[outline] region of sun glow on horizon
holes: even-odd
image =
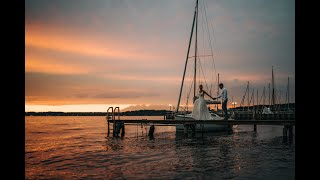
[[[77,105],[25,105],[25,112],[48,112],[50,111],[55,112],[59,111],[57,112],[107,112],[107,109],[110,107],[118,107],[121,109],[120,110],[128,107],[132,105],[133,104],[79,104]]]

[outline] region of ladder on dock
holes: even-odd
[[[110,129],[111,131],[112,129],[113,135],[114,137],[116,134],[116,123],[115,121],[116,117],[115,113],[117,109],[118,110],[117,113],[118,111],[117,117],[118,115],[118,121],[120,121],[120,108],[118,107],[109,107],[107,111],[106,120],[107,120],[108,130],[108,137],[110,133]],[[110,121],[108,120],[112,120],[113,124],[113,128],[111,129],[110,128]],[[109,111],[111,108],[111,116],[109,116]]]

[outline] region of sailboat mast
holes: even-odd
[[[248,82],[248,86],[247,84],[248,88],[248,110],[249,112],[250,100],[249,87],[249,80]]]
[[[274,79],[273,66],[272,67],[272,104],[273,108],[275,105],[275,97],[274,84]]]
[[[194,73],[194,94],[193,98],[194,96],[193,100],[195,100],[196,94],[196,74],[197,58],[197,34],[198,18],[198,0],[197,0],[196,5],[196,12],[195,10],[196,15],[195,13],[196,19],[196,25],[195,29],[196,27],[195,34],[195,58]]]
[[[193,32],[195,20],[197,11],[198,1],[198,0],[197,1],[195,10],[194,15],[192,26],[191,33],[189,41],[188,49],[187,53],[185,66],[184,69],[182,81],[180,91],[178,102],[176,110],[176,114],[179,110],[179,108],[181,97],[184,81],[185,74],[188,61],[189,54],[190,48],[191,43],[192,39]]]
[[[255,105],[259,106],[258,95],[258,88],[257,90],[257,104]]]
[[[290,98],[289,93],[289,76],[288,79],[288,85],[287,90],[288,98],[287,96],[288,100],[288,110],[290,110],[290,101],[289,96]]]
[[[218,85],[217,88],[217,97],[219,94],[219,87]],[[216,104],[216,111],[218,111],[218,104]],[[219,86],[219,72],[218,74],[218,84]]]
[[[219,94],[219,87],[218,85],[217,88],[217,97]],[[219,86],[220,81],[219,83],[219,72],[218,74],[218,84]]]
[[[271,104],[270,103],[270,82],[268,85],[268,95],[269,93],[268,98],[269,102],[268,100],[269,109]]]
[[[265,87],[264,85],[263,94],[263,104],[265,107]]]

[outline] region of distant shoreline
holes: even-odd
[[[107,112],[56,112],[51,111],[47,112],[25,112],[25,116],[107,116]],[[120,112],[120,116],[163,116],[167,114],[172,112],[173,111],[165,110],[137,110],[135,111],[130,111]],[[245,106],[243,107],[229,108],[229,110],[233,110],[250,109],[254,108],[251,106]],[[277,104],[276,106],[280,109],[286,110],[288,108],[288,104]],[[294,110],[295,108],[295,103],[289,103],[289,108]],[[254,107],[258,109],[262,109],[265,105],[255,105]],[[118,114],[116,111],[115,113],[116,117]],[[110,111],[109,113],[109,117],[111,115]]]
[[[54,112],[48,111],[50,112],[25,112],[25,116],[107,116],[107,112]],[[120,112],[120,116],[163,116],[167,113],[169,113],[172,111],[164,110],[138,110],[136,111],[132,111]],[[118,114],[116,111],[115,113],[116,117]],[[111,115],[110,111],[109,114],[110,115]]]

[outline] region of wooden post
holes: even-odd
[[[184,124],[184,135],[187,135],[188,133],[188,124]]]
[[[124,137],[125,133],[125,127],[124,122],[121,127],[122,131],[121,129],[121,137]]]
[[[254,109],[253,116],[253,120],[255,121],[256,120],[256,116],[255,111]],[[258,131],[257,130],[257,126],[258,125],[254,124],[254,132]]]
[[[202,123],[200,124],[201,132],[201,136],[204,137],[204,124]]]
[[[190,127],[192,131],[192,137],[194,137],[195,136],[196,124],[191,124]]]
[[[287,140],[287,135],[288,129],[286,124],[283,128],[283,142],[286,142]]]
[[[287,125],[285,125],[283,129],[283,136],[287,136]]]
[[[110,124],[108,116],[108,112],[107,115],[106,119],[107,117],[108,130],[108,137],[110,133]]]
[[[289,142],[292,142],[293,140],[293,127],[291,124],[288,128],[289,132]]]
[[[116,124],[114,131],[114,135],[115,137],[119,137],[119,134],[121,130],[121,136],[125,135],[124,134],[124,123],[122,121],[118,121]]]
[[[154,125],[151,125],[149,131],[148,136],[149,134],[149,139],[154,139],[154,135],[155,127]]]
[[[196,125],[195,124],[191,124],[190,127],[192,131],[192,133],[195,133]]]

